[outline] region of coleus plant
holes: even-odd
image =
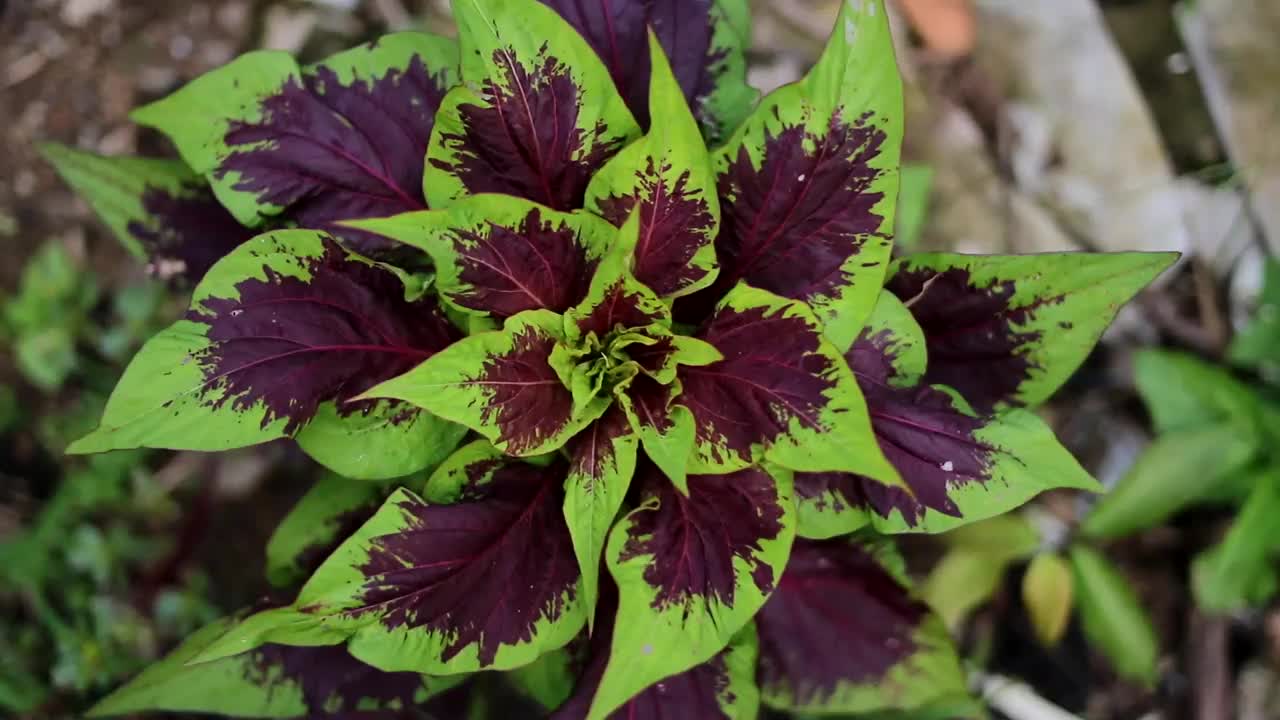
[[[903,123],[902,90],[882,0],[846,0],[822,57],[803,79],[759,99],[745,82],[746,0],[454,0],[458,41],[402,32],[304,67],[280,52],[251,52],[134,114],[172,139],[181,159],[104,158],[52,145],[45,153],[128,244],[162,274],[193,288],[190,313],[146,344],[123,374],[98,429],[72,446],[72,453],[144,447],[215,451],[288,438],[331,471],[283,523],[268,551],[272,579],[286,585],[309,575],[293,602],[243,614],[207,629],[96,708],[98,715],[160,709],[271,717],[436,717],[435,703],[472,675],[496,670],[557,718],[756,718],[763,706],[803,716],[897,711],[953,717],[971,707],[957,658],[941,624],[913,593],[892,535],[944,530],[1010,510],[1044,489],[1097,487],[1033,412],[1078,367],[1120,307],[1173,261],[1171,254],[891,255]]]

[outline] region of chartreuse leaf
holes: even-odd
[[[1275,520],[1280,514],[1280,470],[1272,468],[1269,472],[1253,476],[1253,488],[1223,540],[1216,546],[1200,554],[1192,565],[1192,586],[1197,604],[1204,609],[1216,612],[1230,612],[1261,605],[1269,601],[1280,587],[1280,574],[1275,561],[1280,552],[1280,539],[1275,531]]]
[[[544,309],[562,313],[583,299],[594,268],[614,239],[616,231],[606,222],[586,212],[562,213],[516,197],[489,194],[462,198],[445,209],[402,214],[387,218],[357,221],[346,224],[416,247],[429,254],[436,270],[436,285],[448,303],[466,312],[505,318],[526,310]]]
[[[1134,363],[1135,384],[1151,416],[1154,427],[1158,433],[1199,429],[1218,424],[1231,424],[1246,434],[1261,421],[1260,404],[1254,391],[1227,371],[1189,354],[1146,348],[1136,355]]]
[[[1074,582],[1071,568],[1065,560],[1057,554],[1047,552],[1036,555],[1032,560],[1023,578],[1022,589],[1023,602],[1038,640],[1047,648],[1056,645],[1065,633],[1072,613],[1074,598]]]
[[[506,673],[505,677],[524,695],[534,700],[545,710],[551,710],[561,706],[573,694],[577,677],[580,659],[574,650],[579,642],[572,642],[567,646],[544,654],[531,663],[514,669]]]
[[[404,400],[438,416],[474,429],[509,455],[534,456],[557,449],[601,415],[609,404],[607,397],[580,412],[575,408],[573,395],[551,364],[552,351],[563,337],[563,322],[560,316],[547,310],[527,311],[508,319],[502,330],[479,333],[451,345],[411,371],[371,389],[365,396]]]
[[[625,498],[636,467],[638,439],[621,410],[615,407],[572,440],[569,445],[570,463],[565,485],[564,517],[569,529],[582,577],[582,600],[589,622],[594,626],[601,560],[607,538]]]
[[[208,713],[236,717],[298,718],[322,719],[349,717],[358,710],[366,712],[399,710],[416,706],[458,683],[455,678],[432,678],[411,672],[385,673],[358,661],[340,647],[292,647],[268,644],[246,653],[204,663],[191,664],[197,653],[229,628],[235,622],[229,618],[210,624],[187,639],[181,646],[89,710],[90,718],[158,711]]]
[[[263,50],[247,53],[227,64],[190,82],[174,94],[133,111],[131,117],[134,121],[162,132],[174,143],[186,164],[196,172],[209,178],[215,194],[241,223],[252,226],[260,225],[264,215],[278,215],[284,208],[260,203],[256,195],[236,187],[242,181],[238,173],[223,174],[220,178],[214,176],[234,151],[226,137],[234,128],[261,123],[269,119],[265,101],[300,83],[300,69],[294,59],[285,52]]]
[[[887,541],[868,537],[817,542],[798,539],[780,583],[757,618],[760,647],[759,679],[765,704],[791,713],[860,714],[894,710],[908,712],[967,695],[965,676],[944,625],[909,591],[901,558]]]
[[[759,717],[760,699],[755,680],[758,651],[758,644],[754,624],[748,624],[734,636],[727,647],[708,661],[683,672],[666,678],[641,691],[608,716],[609,720],[660,720],[664,718],[694,718],[709,720],[755,720]],[[586,716],[609,659],[608,643],[596,643],[593,635],[593,651],[571,698],[550,715],[550,720],[583,720]]]
[[[1169,431],[1157,437],[1113,490],[1101,499],[1079,528],[1084,536],[1097,539],[1118,537],[1155,525],[1210,494],[1233,473],[1244,468],[1255,455],[1258,439],[1242,432],[1236,425],[1218,423],[1195,429]]]
[[[373,448],[401,441],[426,443],[425,447],[378,457],[335,455],[332,448],[318,448],[318,460],[331,461],[342,470],[365,477],[387,477],[420,469],[439,457],[441,443],[458,435],[448,424],[400,404],[350,404],[351,398],[381,380],[398,375],[452,342],[458,335],[432,300],[404,301],[404,284],[395,273],[342,249],[332,237],[315,231],[293,230],[268,233],[243,244],[216,265],[194,291],[189,315],[147,342],[131,362],[107,404],[99,429],[69,447],[73,454],[140,447],[215,451],[255,444],[299,433],[319,414],[322,425],[304,444],[314,450],[313,440],[359,431],[366,446]],[[335,402],[338,409],[321,409]]]
[[[464,83],[452,89],[443,101],[428,150],[424,189],[431,208],[443,208],[464,195],[492,192],[518,196],[563,211],[580,208],[590,176],[640,131],[606,70],[589,45],[556,12],[534,0],[456,0],[453,11],[458,25]]]
[[[1069,551],[1076,593],[1084,631],[1090,642],[1109,658],[1118,674],[1151,685],[1156,681],[1159,644],[1152,623],[1125,578],[1099,552],[1083,546],[1076,546]]]
[[[726,359],[703,367],[680,368],[681,394],[675,399],[694,416],[696,431],[696,456],[690,466],[698,471],[730,471],[747,466],[761,456],[796,471],[841,471],[862,473],[891,486],[903,487],[903,482],[876,444],[861,391],[840,354],[824,337],[818,321],[805,305],[741,284],[722,301],[714,316],[698,331],[697,338],[716,348]]]
[[[336,475],[326,475],[315,483],[276,527],[266,546],[266,575],[274,586],[287,586],[304,579],[345,537],[353,532],[370,517],[390,491],[382,484],[353,480]]]
[[[649,48],[653,69],[649,101],[655,115],[647,135],[623,149],[596,174],[587,189],[586,207],[621,227],[634,212],[638,214],[637,240],[630,268],[636,279],[667,299],[688,294],[711,284],[717,271],[714,243],[719,227],[719,201],[708,153],[697,123],[655,35],[650,35]]]
[[[376,514],[326,560],[301,590],[292,608],[272,616],[273,610],[249,618],[201,656],[205,660],[267,642],[294,644],[334,643],[346,639],[352,656],[386,671],[413,671],[444,675],[516,668],[566,644],[585,624],[578,569],[569,532],[562,515],[567,462],[559,457],[538,466],[505,456],[483,441],[464,447],[431,476],[423,498],[404,488],[397,490]]]
[[[608,661],[587,714],[588,720],[603,720],[651,684],[699,666],[716,656],[753,617],[774,588],[785,566],[794,534],[794,508],[788,471],[753,468],[728,475],[689,475],[687,495],[679,492],[654,466],[640,471],[641,505],[617,524],[611,535],[606,556],[610,571],[618,586],[619,600]]]
[[[448,422],[403,403],[379,401],[343,413],[333,402],[320,405],[314,417],[296,436],[297,443],[309,456],[326,467],[348,478],[368,480],[386,480],[416,473],[436,465],[454,450],[467,432],[465,427]]]
[[[904,117],[902,87],[896,65],[886,10],[882,0],[843,2],[834,32],[817,64],[803,80],[770,93],[714,158],[722,203],[721,231],[716,245],[721,271],[711,296],[719,296],[742,280],[780,296],[809,303],[837,347],[848,347],[871,311],[889,263]]]
[[[947,551],[930,572],[921,590],[921,596],[954,633],[971,611],[984,603],[996,592],[1010,564],[1033,554],[1040,546],[1041,540],[1038,531],[1020,514],[1007,514],[955,529],[942,535],[940,539],[947,544]]]
[[[907,304],[925,332],[930,360],[925,382],[952,386],[979,412],[1011,406],[1037,406],[1054,393],[1081,364],[1120,308],[1176,260],[1177,253],[1053,253],[1036,255],[974,256],[946,253],[927,253],[908,256],[895,263],[887,287]]]
[[[40,145],[40,151],[78,195],[88,202],[128,251],[136,257],[151,261],[155,272],[165,277],[179,275],[192,282],[198,282],[211,265],[250,236],[252,232],[239,224],[216,200],[204,179],[178,160],[135,157],[104,157],[53,143]]]
[[[424,164],[423,155],[440,101],[456,79],[457,48],[450,40],[420,33],[394,33],[302,69],[285,53],[266,51],[253,52],[198,78],[170,96],[134,112],[134,120],[167,134],[189,166],[209,179],[216,195],[240,222],[254,227],[282,213],[304,227],[321,228],[337,220],[390,215],[425,208],[420,185]],[[377,239],[355,233],[342,234],[364,252],[382,249]]]

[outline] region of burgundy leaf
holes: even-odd
[[[756,467],[725,475],[693,475],[688,477],[689,496],[683,495],[653,464],[636,471],[644,498],[655,498],[659,503],[632,514],[632,529],[618,561],[641,555],[654,557],[644,574],[645,581],[659,590],[653,605],[658,611],[681,605],[696,595],[731,607],[735,601],[735,558],[750,563],[752,580],[763,593],[771,590],[776,579],[771,568],[760,560],[761,542],[777,538],[783,532],[783,512],[774,478]]]
[[[469,470],[473,480],[455,504],[433,505],[414,499],[400,503],[410,525],[405,530],[373,539],[368,562],[360,569],[368,579],[362,598],[363,605],[350,611],[354,615],[376,612],[385,628],[424,628],[450,639],[442,657],[446,662],[467,646],[478,645],[481,665],[492,664],[500,645],[513,645],[531,639],[536,623],[558,618],[578,586],[579,573],[569,534],[561,509],[567,465],[562,458],[542,468],[514,461],[493,469],[494,462],[477,464]],[[476,482],[492,470],[488,483]]]
[[[570,474],[589,480],[599,478],[607,472],[606,468],[614,461],[614,441],[631,432],[625,415],[619,406],[615,404],[599,419],[568,442],[567,447],[570,464]]]
[[[897,508],[910,526],[916,524],[926,508],[956,518],[962,514],[949,495],[950,491],[971,482],[983,482],[989,477],[989,456],[995,449],[976,439],[975,432],[987,424],[984,418],[968,416],[956,410],[949,394],[924,384],[907,388],[893,387],[889,382],[893,376],[892,355],[885,338],[862,335],[846,356],[865,398],[879,446],[914,494],[855,475],[843,473],[796,473],[795,480],[796,493],[799,498],[823,497],[828,490],[834,493],[827,501],[843,501],[852,507],[869,508],[886,518]]]
[[[309,720],[390,720],[408,716],[404,714],[416,705],[417,695],[424,690],[423,675],[411,672],[384,672],[363,663],[351,656],[343,645],[312,647],[300,647],[269,644],[252,651],[253,670],[260,676],[252,679],[260,683],[278,677],[295,682],[300,687]]]
[[[1018,387],[1036,369],[1027,355],[1016,353],[1018,348],[1040,340],[1040,331],[1019,329],[1041,305],[1058,301],[1058,298],[1042,298],[1021,308],[1010,305],[1015,289],[1013,281],[996,282],[987,287],[976,286],[966,268],[953,268],[941,272],[923,269],[899,271],[886,287],[904,301],[911,301],[910,310],[925,334],[928,356],[928,367],[924,382],[952,386],[979,412],[989,412],[998,402],[1016,399]]]
[[[579,303],[586,294],[596,263],[588,258],[587,252],[571,226],[542,220],[540,212],[535,208],[518,227],[512,229],[492,222],[488,234],[457,230],[458,242],[454,243],[460,269],[460,281],[470,286],[468,290],[450,294],[451,299],[459,305],[505,318],[526,310],[547,309],[560,313]]]
[[[593,174],[620,149],[620,142],[607,139],[604,120],[586,131],[579,127],[580,92],[567,67],[555,58],[543,56],[539,69],[532,74],[513,59],[513,52],[494,51],[495,64],[505,69],[505,77],[500,84],[491,80],[483,93],[488,106],[467,104],[459,106],[463,132],[443,134],[441,139],[454,160],[431,160],[436,167],[456,175],[470,193],[501,193],[525,198],[564,212],[582,207],[586,188]]]
[[[674,186],[669,186],[664,174],[671,168],[656,168],[651,157],[647,167],[641,174],[637,192],[640,202],[640,226],[634,257],[633,275],[660,296],[669,296],[702,279],[707,273],[706,269],[693,266],[692,261],[716,222],[706,202],[687,186],[691,175],[687,172],[680,176]],[[636,206],[637,196],[606,197],[600,204],[604,217],[620,228]]]
[[[569,422],[573,414],[573,397],[548,361],[556,342],[554,337],[526,327],[515,339],[511,352],[486,358],[481,375],[474,380],[474,384],[492,387],[494,394],[483,416],[484,423],[497,423],[508,454],[518,455],[559,431]]]
[[[724,307],[696,335],[717,348],[726,359],[706,367],[681,367],[679,376],[684,389],[677,401],[689,408],[695,418],[699,442],[738,459],[749,459],[754,444],[766,443],[786,433],[791,420],[816,428],[820,427],[819,414],[828,401],[823,395],[835,386],[828,376],[831,361],[817,353],[822,339],[801,317],[772,314],[759,307],[740,310]]]
[[[842,684],[874,684],[915,651],[914,632],[927,615],[927,607],[910,596],[906,589],[867,552],[843,540],[819,542],[796,540],[787,568],[777,587],[756,619],[760,650],[759,677],[763,688],[790,687],[799,704],[819,704]]]
[[[422,191],[424,161],[436,111],[447,89],[442,77],[431,74],[417,56],[405,70],[393,69],[374,81],[354,80],[349,84],[342,83],[334,71],[321,65],[301,79],[288,82],[279,93],[264,100],[261,121],[234,123],[224,138],[226,145],[236,150],[218,168],[219,175],[237,174],[235,189],[256,194],[260,202],[287,208],[288,217],[303,227],[331,230],[352,241],[363,253],[385,250],[389,243],[377,235],[334,226],[335,221],[389,216],[426,207]]]
[[[822,136],[806,135],[803,126],[791,126],[765,138],[762,164],[757,170],[745,144],[718,180],[723,214],[716,249],[721,269],[715,286],[691,298],[681,316],[692,317],[705,310],[741,280],[786,298],[808,301],[813,297],[828,295],[850,280],[841,268],[870,241],[885,241],[879,233],[883,218],[873,210],[884,194],[870,189],[883,171],[871,167],[887,136],[866,117],[849,126],[836,117],[832,120],[829,132]]]
[[[282,275],[264,265],[266,279],[248,278],[235,285],[238,298],[206,298],[187,315],[189,320],[207,325],[210,348],[198,357],[210,386],[224,391],[213,403],[218,406],[229,402],[235,410],[246,410],[260,401],[267,407],[263,423],[287,418],[286,432],[293,432],[308,421],[322,402],[348,400],[386,379],[400,375],[456,340],[460,336],[433,301],[406,302],[402,282],[393,272],[354,259],[332,240],[325,240],[325,254],[308,260],[309,281]],[[363,404],[353,403],[340,407],[351,413]]]
[[[157,186],[149,187],[141,197],[142,206],[148,217],[147,223],[132,221],[127,229],[143,246],[150,260],[150,270],[163,279],[176,281],[184,285],[196,285],[214,263],[253,236],[256,232],[242,226],[217,200],[205,184],[192,184],[175,193]]]
[[[554,9],[585,38],[603,61],[624,99],[640,124],[647,127],[649,120],[650,55],[648,49],[647,32],[651,26],[671,63],[679,84],[696,115],[702,111],[702,100],[715,89],[714,69],[723,59],[723,52],[713,47],[712,0],[541,0]]]

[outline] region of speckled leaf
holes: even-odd
[[[309,720],[347,720],[419,705],[458,682],[451,678],[432,678],[412,672],[385,673],[356,660],[341,647],[318,647],[312,648],[265,645],[250,652],[207,663],[189,664],[199,650],[232,626],[231,618],[212,623],[191,636],[177,649],[91,708],[88,717],[124,715],[155,711],[209,713],[233,717],[302,718]]]
[[[941,253],[912,255],[894,264],[887,287],[910,306],[926,337],[930,365],[924,381],[952,386],[981,413],[999,407],[1039,405],[1055,392],[1082,363],[1121,307],[1176,260],[1176,253],[1126,253],[1104,254],[1070,253],[1015,256],[971,256]]]
[[[649,93],[651,64],[646,51],[646,35],[650,27],[666,55],[670,57],[681,98],[692,108],[712,143],[728,135],[752,107],[758,94],[747,85],[744,51],[750,36],[749,8],[740,0],[637,0],[617,3],[609,0],[541,0],[558,11],[595,49],[640,124],[649,126],[651,114],[660,118],[664,110],[652,102]]]
[[[515,668],[565,644],[582,629],[586,618],[580,595],[580,577],[569,533],[561,513],[567,464],[562,458],[539,466],[515,460],[483,442],[463,447],[432,476],[422,497],[404,488],[397,490],[375,515],[325,561],[299,593],[292,614],[281,614],[279,624],[299,644],[346,636],[351,654],[386,671],[408,670],[444,675]],[[258,642],[279,642],[271,622],[258,621],[262,627],[238,633],[241,647]],[[301,623],[307,617],[327,634],[324,638],[301,636],[288,625]],[[229,649],[237,648],[231,635],[218,642]]]
[[[262,235],[242,245],[212,268],[195,291],[188,315],[149,341],[133,359],[107,404],[99,429],[69,447],[70,452],[97,452],[134,446],[213,451],[245,446],[295,434],[307,425],[326,403],[338,402],[342,413],[363,413],[369,406],[348,401],[380,381],[400,374],[449,345],[458,335],[433,301],[406,302],[400,276],[341,248],[332,237],[315,231],[287,230]],[[409,408],[382,406],[382,411],[401,416]]]
[[[899,388],[900,369],[911,365],[897,362],[897,355],[919,345],[876,330],[873,324],[855,342],[846,357],[863,392],[878,445],[903,478],[911,493],[848,473],[801,473],[796,476],[796,492],[801,508],[801,534],[819,539],[848,532],[870,521],[880,532],[938,532],[999,514],[1019,506],[1043,490],[1062,487],[1097,490],[1101,488],[1057,440],[1050,429],[1034,413],[1016,408],[992,415],[978,415],[948,388],[917,383]]]
[[[501,195],[479,195],[460,199],[446,209],[404,214],[388,218],[353,222],[349,225],[419,248],[430,255],[436,271],[436,286],[450,304],[468,312],[506,318],[526,310],[545,309],[561,313],[583,300],[596,265],[617,233],[607,222],[585,212],[565,213],[554,211],[527,200]]]
[[[942,698],[966,694],[966,679],[944,625],[908,590],[900,556],[883,540],[797,541],[779,585],[756,619],[760,650],[759,678],[765,703],[780,710],[825,714],[857,714],[891,710],[907,711],[928,706]]]
[[[695,419],[697,442],[694,467],[729,471],[750,465],[762,456],[797,471],[844,471],[865,473],[895,487],[903,482],[881,452],[872,433],[863,397],[844,359],[823,336],[820,326],[806,306],[745,285],[739,285],[721,304],[715,314],[695,335],[717,349],[726,359],[703,367],[682,367],[678,375],[683,389],[676,402],[689,409]]]
[[[301,69],[287,53],[255,51],[197,79],[170,96],[133,112],[134,120],[168,134],[189,166],[208,177],[217,196],[239,221],[252,227],[281,214],[304,227],[333,230],[334,221],[391,215],[426,207],[421,188],[425,154],[437,108],[456,77],[457,49],[451,40],[420,33],[396,33]],[[366,253],[386,247],[374,236],[344,231],[343,236]]]
[[[131,254],[149,262],[148,270],[159,277],[186,285],[197,283],[215,262],[252,236],[253,232],[239,224],[218,202],[204,180],[179,160],[135,157],[104,157],[53,143],[40,145],[40,151],[64,179],[94,210]]]
[[[438,416],[463,425],[480,433],[510,455],[536,456],[558,448],[602,414],[609,402],[595,403],[579,413],[575,408],[573,395],[552,366],[551,355],[561,337],[562,317],[547,310],[527,311],[509,319],[502,330],[481,333],[461,340],[407,373],[373,388],[366,396],[404,400]]]
[[[904,116],[902,92],[883,0],[842,2],[834,33],[819,61],[803,80],[771,93],[715,157],[722,207],[721,228],[716,248],[721,268],[717,282],[702,298],[692,297],[687,312],[696,316],[738,281],[812,305],[834,344],[843,348],[855,337],[880,291],[890,254]]]
[[[580,209],[590,176],[640,131],[633,117],[615,89],[606,70],[587,43],[552,10],[533,0],[456,0],[454,13],[459,29],[464,84],[455,87],[444,99],[430,143],[424,188],[432,207],[444,207],[466,194],[499,193],[518,196],[563,211]]]
[[[728,475],[693,475],[688,478],[689,495],[682,494],[652,465],[637,473],[641,489],[640,506],[621,521],[611,534],[607,554],[609,569],[619,588],[619,603],[608,663],[593,698],[588,719],[603,720],[649,685],[691,669],[714,658],[753,617],[770,593],[786,564],[795,529],[790,473],[776,468],[769,472],[755,468]]]
[[[587,207],[621,227],[634,212],[638,212],[637,240],[631,269],[637,279],[665,298],[691,293],[713,282],[717,268],[713,243],[718,230],[719,204],[708,153],[691,111],[685,103],[669,63],[653,35],[649,44],[654,69],[649,101],[657,112],[648,134],[616,155],[593,179],[587,190]]]
[[[335,475],[326,475],[318,480],[279,523],[269,539],[266,548],[266,575],[274,586],[288,586],[309,576],[337,546],[368,520],[390,492],[387,484],[353,480]]]

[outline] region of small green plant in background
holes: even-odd
[[[1264,289],[1255,319],[1237,335],[1227,353],[1232,366],[1218,365],[1186,353],[1151,349],[1136,353],[1134,379],[1157,436],[1118,483],[1058,542],[1045,542],[1038,524],[1026,516],[1006,516],[944,535],[947,550],[928,581],[925,594],[953,628],[997,591],[1009,567],[1029,561],[1022,585],[1023,603],[1040,640],[1050,647],[1062,638],[1072,613],[1078,611],[1085,635],[1122,676],[1150,685],[1157,681],[1160,646],[1151,619],[1120,570],[1100,552],[1104,545],[1161,525],[1193,507],[1230,509],[1233,519],[1222,538],[1198,554],[1190,569],[1193,597],[1198,607],[1209,613],[1228,613],[1266,606],[1280,591],[1280,533],[1276,533],[1276,518],[1280,516],[1280,393],[1270,379],[1280,356],[1280,333],[1275,320],[1280,302],[1280,264],[1268,262]]]

